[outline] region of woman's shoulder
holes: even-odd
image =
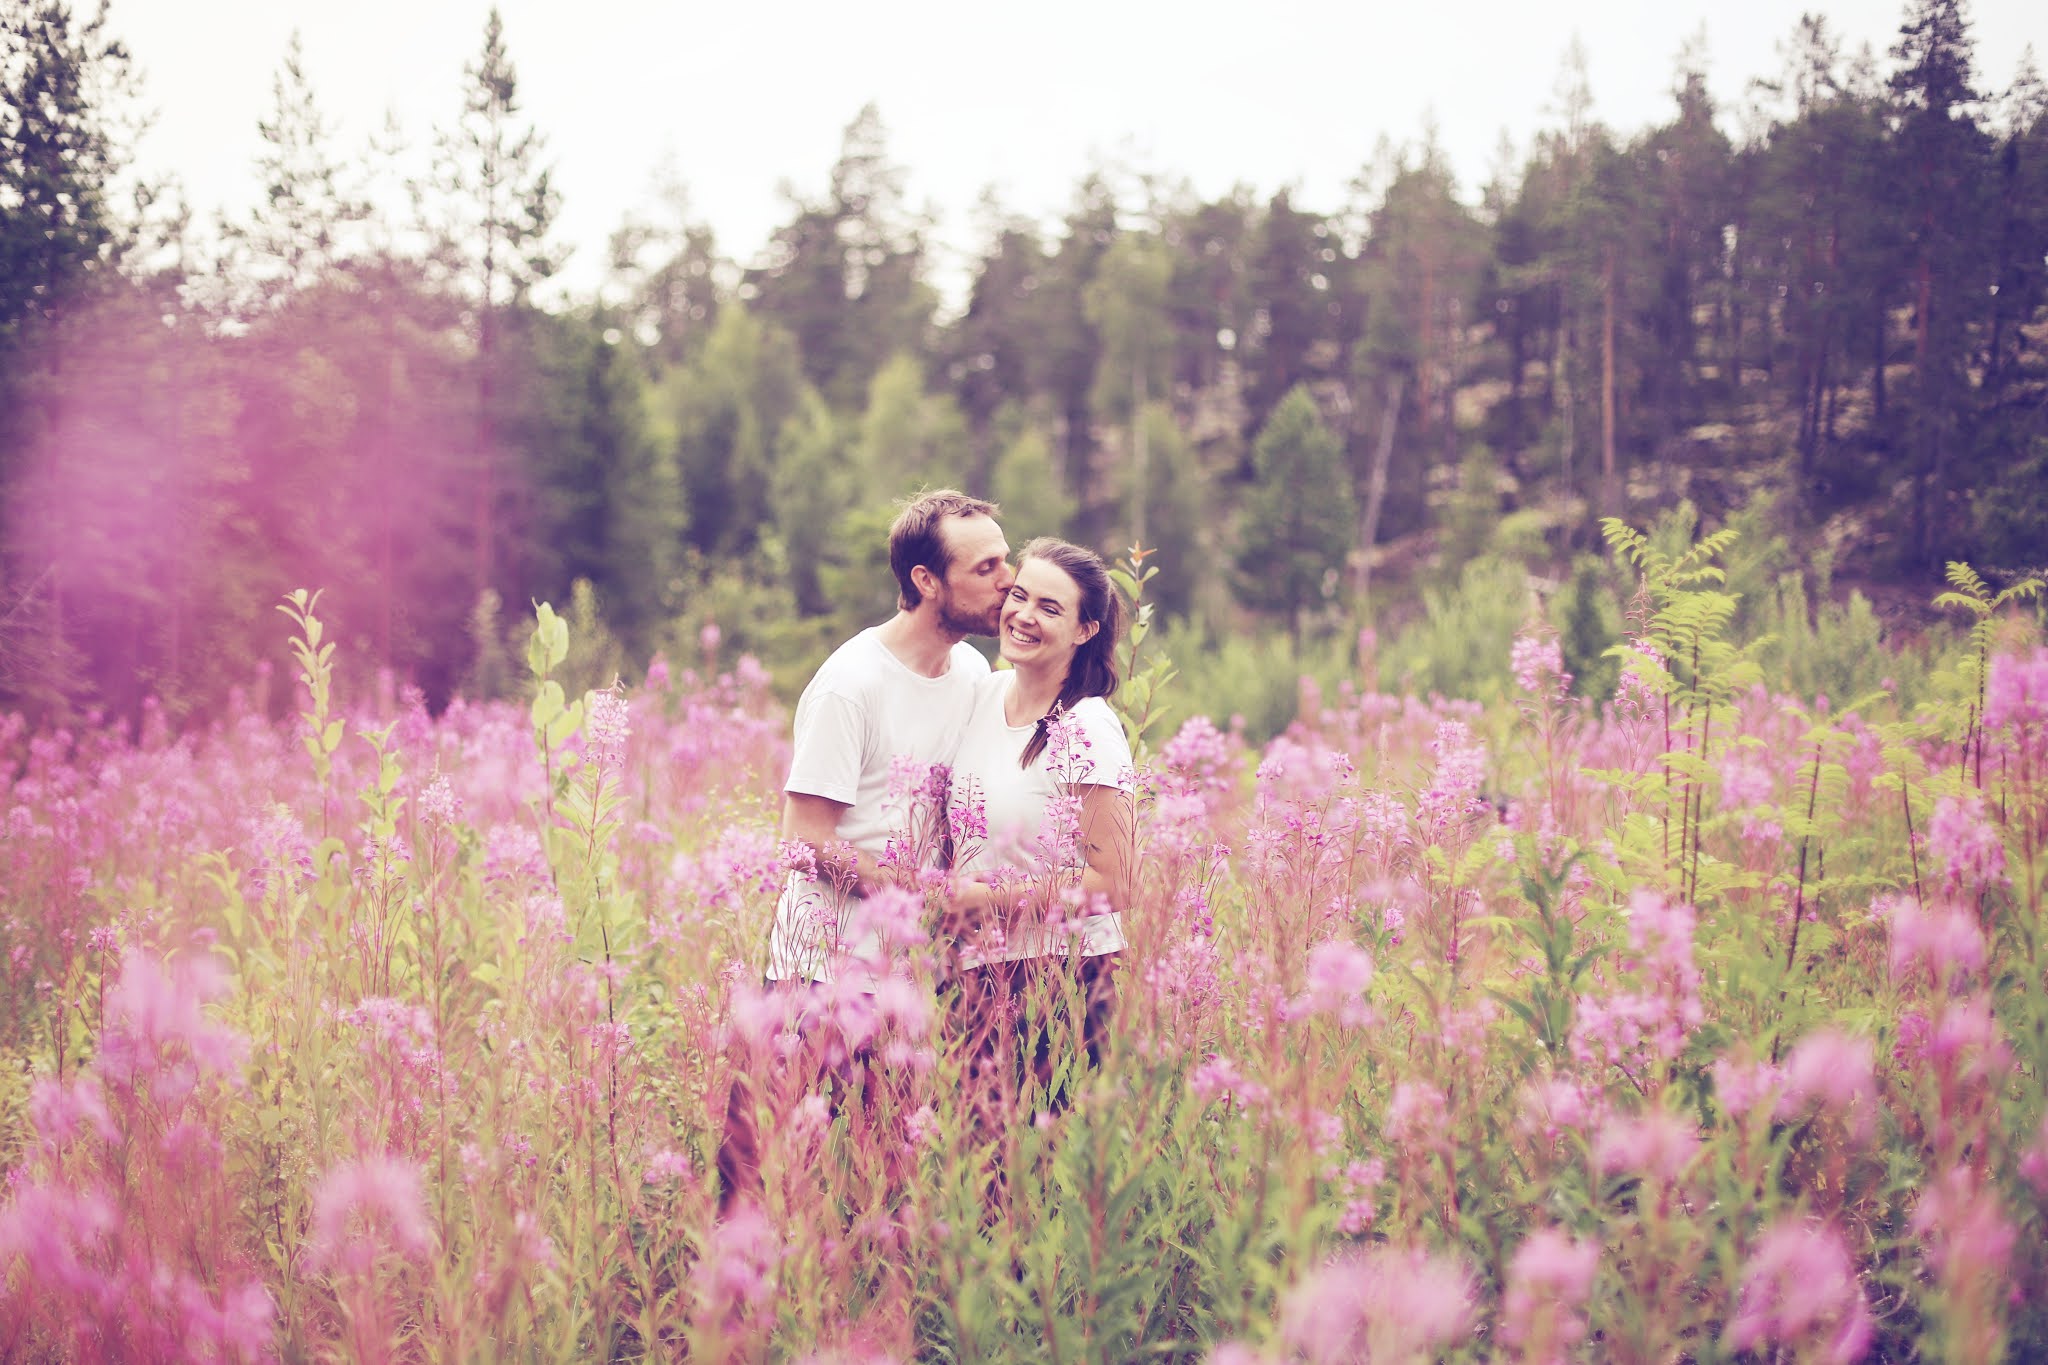
[[[1117,720],[1114,710],[1107,698],[1102,696],[1089,696],[1076,701],[1068,709],[1077,722],[1095,729],[1107,725],[1114,725],[1121,734],[1121,722]]]
[[[1131,781],[1132,754],[1122,723],[1106,698],[1097,696],[1080,699],[1069,708],[1070,721],[1080,740],[1087,772],[1083,780],[1096,784],[1128,787]]]

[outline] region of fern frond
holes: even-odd
[[[1962,592],[1946,592],[1936,596],[1933,600],[1933,605],[1938,608],[1963,608],[1980,615],[1990,611],[1990,603],[1985,599]]]
[[[1956,588],[1980,600],[1988,600],[1991,595],[1985,583],[1970,565],[1962,561],[1950,561],[1947,566],[1946,579]]]

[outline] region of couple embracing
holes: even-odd
[[[964,1035],[971,1063],[988,1072],[1003,1055],[1044,1083],[1052,1072],[1051,1041],[1026,999],[1080,999],[1079,1040],[1093,1061],[1113,1004],[1115,965],[1124,943],[1119,907],[1127,904],[1133,871],[1134,785],[1130,747],[1110,706],[1123,604],[1101,558],[1051,537],[1029,542],[1013,566],[995,505],[949,490],[924,493],[906,504],[889,531],[889,559],[899,590],[899,611],[834,650],[805,689],[795,713],[792,761],[784,790],[782,839],[805,847],[815,867],[789,876],[778,905],[766,971],[772,989],[804,990],[875,960],[874,946],[860,942],[858,902],[887,888],[938,879],[947,889],[939,936],[947,953],[951,1023]],[[904,770],[950,766],[944,815],[949,876],[905,865]],[[992,635],[1010,668],[995,672],[966,638]],[[750,1185],[759,1175],[744,1169],[726,1174]]]

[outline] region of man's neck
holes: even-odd
[[[913,612],[900,610],[895,616],[877,628],[878,637],[891,654],[908,668],[922,676],[933,678],[944,676],[949,669],[952,647],[963,638],[939,627],[934,612]]]

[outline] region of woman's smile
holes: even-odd
[[[1000,640],[1002,655],[1013,663],[1038,656],[1047,664],[1071,657],[1077,647],[1095,634],[1095,626],[1082,622],[1079,611],[1080,587],[1061,567],[1044,560],[1027,557],[1019,566],[1001,611]]]

